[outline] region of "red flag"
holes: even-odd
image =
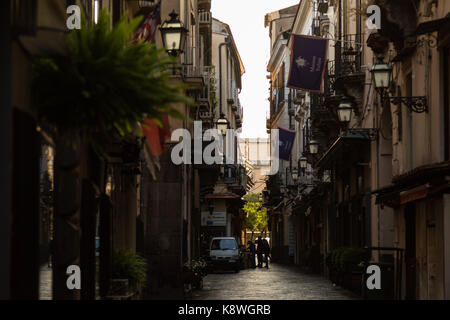
[[[160,14],[161,2],[158,2],[158,3],[153,10],[147,17],[142,25],[138,30],[135,37],[134,43],[136,43],[140,41],[144,41],[153,42],[156,34],[157,28],[160,22]]]
[[[165,150],[165,142],[170,136],[170,132],[169,119],[167,114],[163,115],[161,120],[162,122],[162,128],[153,120],[149,119],[145,119],[143,125],[141,125],[142,130],[147,139],[152,153],[155,157],[159,157]]]

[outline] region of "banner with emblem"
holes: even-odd
[[[326,63],[328,51],[328,44],[329,40],[324,38],[301,35],[292,35],[291,65],[288,83],[289,88],[317,93],[321,93],[323,90],[323,83],[324,73],[326,69]]]
[[[296,135],[296,131],[293,131],[278,127],[279,133],[279,158],[282,160],[289,161],[292,149],[293,148]]]

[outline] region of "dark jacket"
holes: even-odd
[[[254,243],[253,242],[249,242],[249,244],[248,248],[250,251],[250,253],[254,255],[256,251],[256,248]]]
[[[264,244],[263,240],[258,240],[256,241],[257,247],[256,252],[260,254],[264,253]]]
[[[262,246],[264,254],[270,254],[270,246],[267,240],[265,239],[262,240],[263,246]]]

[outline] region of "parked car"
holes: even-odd
[[[235,238],[231,237],[216,237],[211,240],[210,246],[209,257],[210,270],[234,270],[237,274],[240,270],[240,251],[239,246]]]

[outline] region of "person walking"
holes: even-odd
[[[256,268],[256,264],[255,260],[256,256],[256,248],[254,243],[253,242],[249,240],[248,243],[248,249],[250,252],[251,266],[254,270]]]
[[[263,260],[264,246],[263,241],[261,237],[258,237],[257,242],[256,240],[257,249],[256,247],[256,252],[258,260],[258,268],[262,268]]]
[[[264,261],[266,262],[266,266],[265,266],[268,270],[269,266],[270,248],[270,246],[268,240],[265,238],[262,240],[263,246]]]

